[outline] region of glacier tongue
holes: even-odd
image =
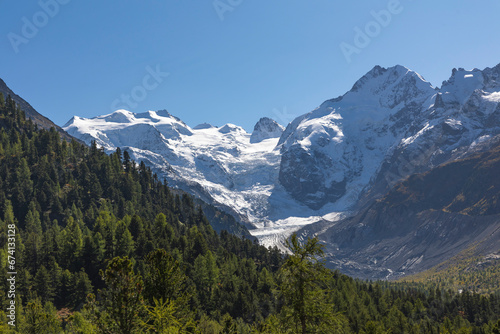
[[[325,102],[316,109],[293,120],[285,129],[270,118],[260,119],[251,135],[239,126],[228,124],[218,128],[206,123],[192,128],[166,111],[150,111],[136,114],[125,110],[119,110],[111,114],[88,119],[75,116],[63,127],[68,133],[88,143],[94,140],[109,153],[119,147],[128,149],[133,158],[145,161],[153,170],[166,178],[168,182],[230,212],[250,227],[256,227],[253,233],[267,244],[277,243],[283,237],[305,225],[319,221],[335,221],[339,216],[334,212],[346,212],[358,203],[372,199],[396,182],[415,172],[419,172],[486,147],[490,138],[500,133],[500,66],[483,70],[454,70],[450,79],[444,82],[441,88],[435,88],[417,73],[399,65],[387,69],[377,66],[356,82],[351,90],[342,96]]]

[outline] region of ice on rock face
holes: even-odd
[[[130,112],[120,111],[113,114],[89,119],[75,117],[64,126],[74,136],[80,138],[89,144],[93,139],[108,152],[113,152],[118,146],[127,149],[133,158],[142,160],[156,172],[167,179],[170,185],[198,194],[204,195],[206,200],[214,204],[220,204],[231,208],[245,221],[256,221],[268,214],[266,202],[276,182],[279,163],[279,151],[275,149],[278,139],[276,135],[256,143],[250,143],[250,135],[241,127],[231,124],[227,124],[219,128],[206,124],[192,129],[180,120],[167,113],[150,111],[136,114]],[[126,118],[116,117],[125,114]]]
[[[459,69],[453,69],[451,78],[443,83],[441,89],[442,96],[445,103],[457,103],[462,104],[467,101],[474,91],[483,87],[484,81],[483,73],[479,70],[475,69],[468,71],[461,68]]]

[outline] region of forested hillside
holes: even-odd
[[[143,164],[136,164],[124,150],[107,155],[95,145],[88,147],[77,142],[62,140],[55,130],[38,129],[24,114],[10,97],[5,98],[0,93],[0,302],[0,332],[44,333],[497,333],[500,329],[500,295],[457,294],[453,291],[380,282],[362,282],[326,269],[322,260],[323,250],[317,239],[301,241],[294,235],[289,242],[290,255],[285,256],[276,249],[267,249],[250,240],[237,237],[225,231],[214,232],[200,206],[189,196],[176,194]],[[12,285],[8,280],[12,267],[16,269],[15,297],[11,296]],[[14,321],[8,308],[14,304],[16,308]],[[12,244],[11,235],[15,235],[15,248]]]

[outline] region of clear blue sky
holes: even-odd
[[[91,117],[112,112],[112,105],[123,107],[122,94],[135,96],[127,101],[131,112],[166,109],[192,126],[206,121],[218,126],[227,123],[238,124],[251,131],[256,121],[263,116],[272,117],[284,125],[294,116],[308,112],[326,100],[343,94],[352,87],[353,83],[375,65],[388,66],[400,64],[415,70],[435,86],[450,76],[452,67],[477,68],[491,67],[500,62],[500,4],[497,0],[469,1],[386,0],[352,1],[314,0],[122,0],[118,1],[76,0],[0,0],[0,76],[10,87],[58,125],[62,125],[74,115]],[[355,38],[357,28],[371,33],[370,41]],[[349,63],[341,47],[341,42],[352,46]],[[378,24],[372,12],[392,13],[390,18],[380,14]],[[161,71],[156,78],[149,73]]]

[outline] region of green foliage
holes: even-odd
[[[169,300],[163,302],[163,299],[158,300],[154,298],[152,306],[146,306],[147,314],[146,321],[143,322],[142,327],[143,331],[146,332],[167,334],[172,333],[192,333],[196,327],[194,322],[187,316],[182,314],[176,302]]]
[[[97,321],[99,329],[104,333],[121,333],[125,334],[140,333],[140,321],[144,305],[142,296],[143,284],[141,277],[134,273],[132,262],[128,257],[123,258],[115,257],[110,261],[106,270],[101,272],[101,276],[106,283],[106,288],[100,292],[100,299],[95,303],[97,308],[94,315]]]
[[[2,92],[0,92],[0,108],[5,108],[5,100],[4,96]]]
[[[197,328],[200,333],[209,334],[218,334],[222,332],[223,328],[218,322],[205,315],[203,315],[197,324]]]
[[[492,334],[500,334],[500,321],[499,319],[492,329]]]
[[[180,267],[180,264],[169,254],[163,249],[158,249],[146,255],[146,283],[147,281],[146,294],[151,302],[155,296],[165,300],[174,300],[181,296],[187,278]]]
[[[294,333],[343,333],[345,325],[334,312],[333,303],[330,297],[329,284],[331,277],[331,272],[327,270],[320,258],[324,255],[322,246],[317,238],[309,239],[301,245],[295,232],[287,242],[287,246],[291,253],[281,268],[279,274],[281,283],[279,287],[284,306],[281,312],[283,327],[289,327]]]
[[[68,320],[67,332],[74,334],[94,334],[99,333],[96,326],[90,319],[93,317],[84,311],[82,312],[76,312],[71,315]]]
[[[215,259],[212,253],[209,250],[205,256],[200,253],[194,262],[193,280],[200,294],[200,299],[203,304],[210,303],[211,299],[213,293],[216,288],[216,284],[219,278],[219,270],[216,264]]]
[[[54,334],[61,333],[62,331],[61,325],[57,317],[56,312],[52,304],[48,303],[44,308],[38,299],[27,304],[24,310],[24,320],[21,324],[20,329],[21,333],[32,334]]]

